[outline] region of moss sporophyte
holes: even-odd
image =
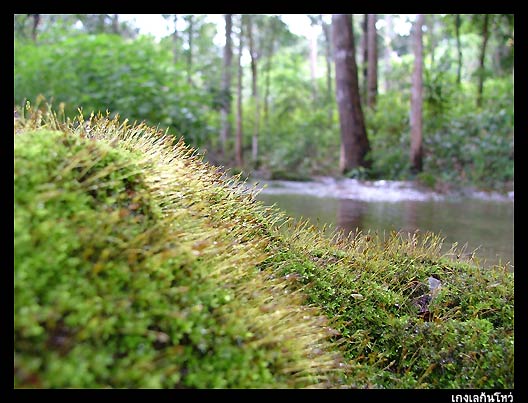
[[[476,261],[454,261],[440,254],[442,239],[433,234],[347,235],[337,232],[330,238],[306,222],[294,223],[280,211],[255,201],[256,189],[204,162],[180,140],[142,124],[133,125],[100,115],[85,120],[80,114],[75,120],[59,119],[52,111],[36,112],[25,110],[15,119],[15,253],[14,281],[15,299],[15,387],[134,388],[513,388],[513,274],[505,267],[482,269]]]

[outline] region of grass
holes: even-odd
[[[180,388],[268,388],[341,387],[364,388],[513,388],[513,274],[505,267],[484,270],[474,261],[453,262],[440,255],[441,239],[432,234],[393,234],[385,240],[368,234],[348,237],[336,232],[332,239],[305,223],[293,225],[281,212],[255,201],[255,191],[200,160],[194,151],[172,137],[142,124],[134,125],[100,116],[72,121],[57,118],[53,112],[27,111],[15,122],[15,387]],[[427,280],[431,276],[441,280],[441,289],[431,300]]]

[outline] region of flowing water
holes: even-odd
[[[263,181],[257,186],[263,189],[257,198],[267,205],[276,205],[294,218],[304,217],[320,227],[330,224],[348,231],[376,232],[381,235],[388,234],[393,230],[413,232],[417,230],[424,232],[431,231],[444,237],[443,249],[446,254],[454,243],[458,243],[458,250],[465,245],[464,251],[469,254],[474,251],[477,258],[483,266],[490,267],[496,264],[509,264],[513,270],[514,260],[513,235],[513,192],[506,196],[479,192],[468,192],[448,195],[444,195],[420,188],[410,182],[382,181],[369,182],[350,179],[337,180],[330,178],[322,178],[314,182]]]

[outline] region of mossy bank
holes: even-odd
[[[306,224],[293,226],[281,212],[255,201],[255,191],[200,160],[188,147],[151,128],[101,117],[60,123],[55,115],[35,113],[31,118],[21,116],[15,123],[15,334],[15,387],[212,388],[296,388],[300,387],[405,388],[510,388],[514,387],[513,274],[504,267],[481,269],[476,261],[455,262],[440,256],[440,239],[432,234],[414,235],[393,234],[385,240],[371,235],[326,237]],[[427,281],[442,285],[431,289]]]

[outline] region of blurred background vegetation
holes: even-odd
[[[318,175],[339,176],[340,141],[330,20],[327,15],[308,15],[313,34],[308,37],[296,34],[280,15],[221,15],[220,22],[229,20],[230,32],[226,32],[226,24],[215,23],[206,15],[163,15],[171,31],[162,38],[141,34],[138,26],[116,14],[51,15],[21,14],[14,17],[15,82],[14,103],[21,108],[27,101],[42,106],[48,102],[72,118],[81,107],[86,116],[92,111],[102,111],[158,126],[204,152],[210,162],[258,177],[300,179]],[[410,94],[413,54],[410,32],[397,32],[393,27],[412,23],[413,15],[376,15],[378,81],[375,107],[366,105],[366,51],[364,22],[367,15],[353,15],[359,82],[367,135],[370,142],[369,167],[348,172],[348,176],[364,179],[416,179],[429,186],[471,185],[483,189],[509,191],[513,189],[513,15],[446,15],[425,15],[423,31],[424,50],[423,91],[423,171],[416,176],[410,171]],[[241,159],[236,156],[236,132],[240,135]],[[229,43],[231,61],[227,59],[225,43]],[[226,130],[225,140],[220,136],[224,126]]]

